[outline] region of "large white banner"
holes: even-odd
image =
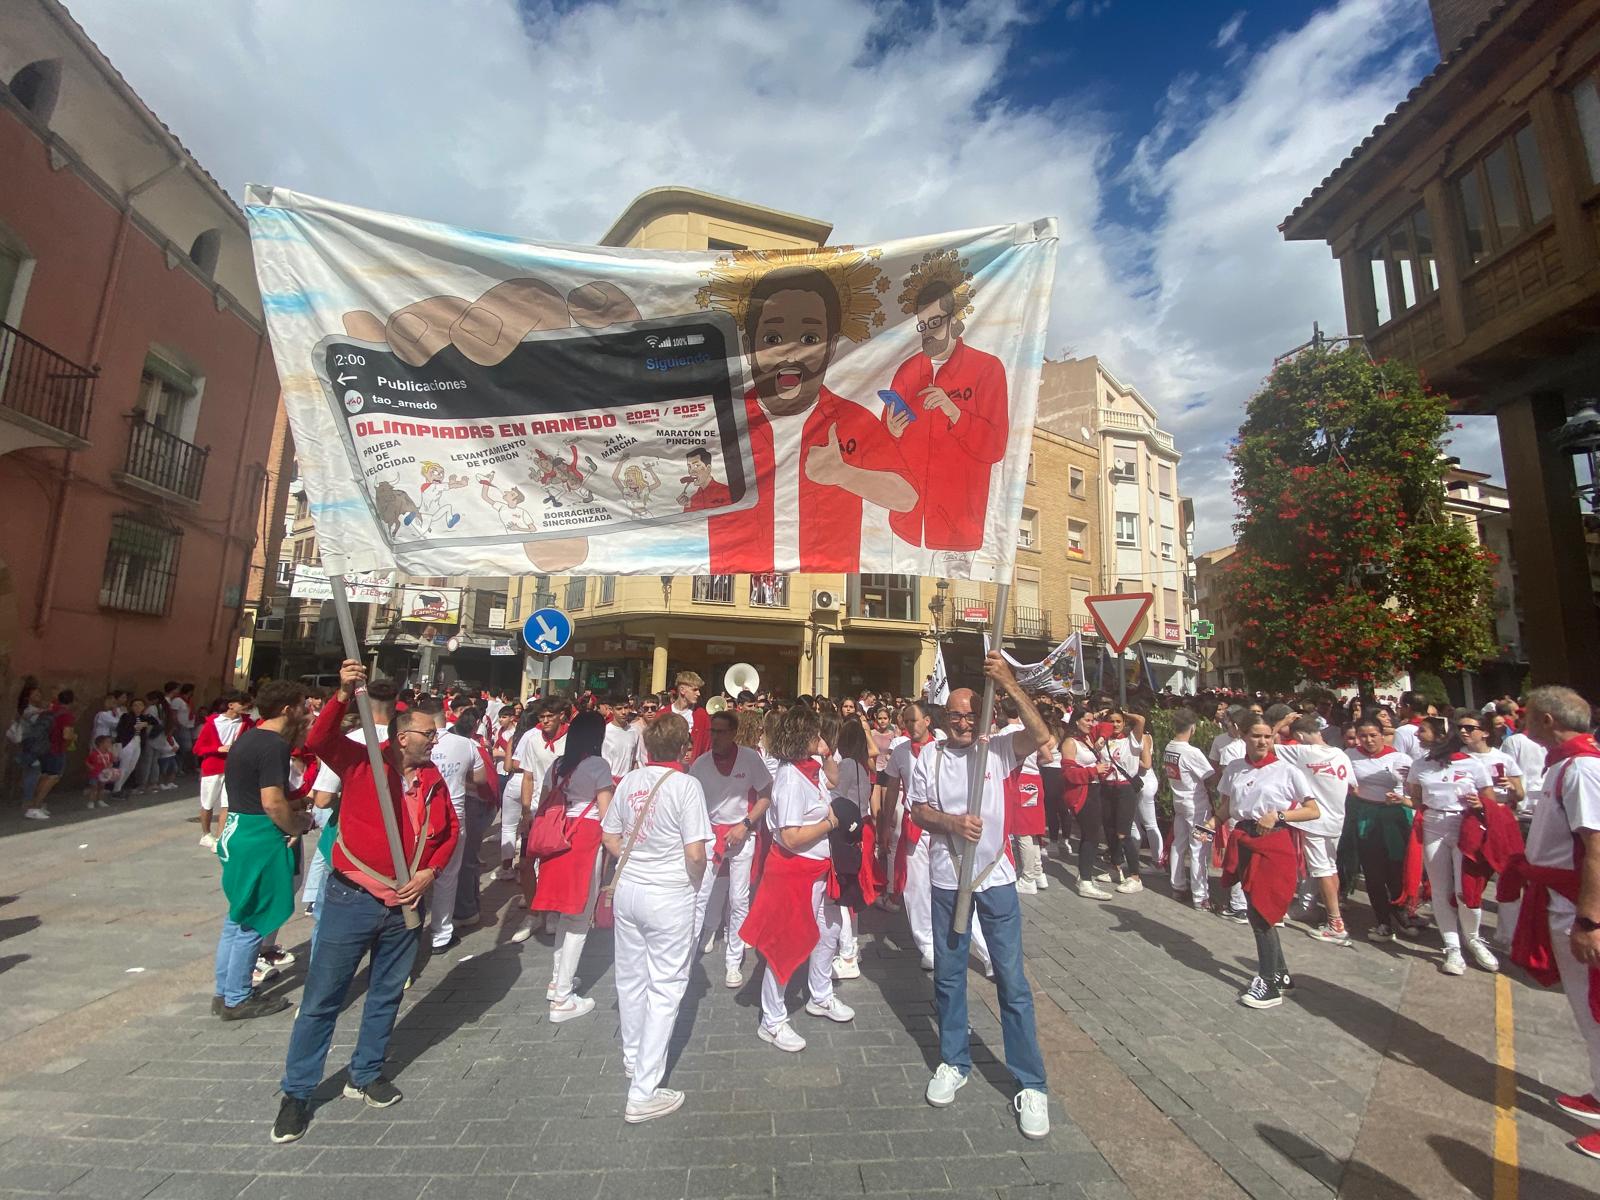
[[[989,580],[1011,577],[1056,253],[1054,219],[867,245],[786,251],[672,252],[542,244],[366,210],[277,189],[251,186],[247,206],[266,318],[325,565],[346,572],[395,568],[418,574],[884,572]]]

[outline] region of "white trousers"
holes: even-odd
[[[1591,1074],[1591,1093],[1600,1097],[1600,1025],[1591,1014],[1588,1003],[1588,968],[1573,957],[1568,941],[1573,921],[1573,913],[1550,911],[1549,924],[1554,956],[1561,978],[1562,984],[1580,1034],[1585,1043]]]
[[[1463,935],[1469,941],[1479,936],[1482,909],[1470,909],[1459,902],[1462,858],[1458,843],[1463,814],[1426,810],[1423,814],[1423,849],[1424,865],[1432,892],[1432,907],[1445,947],[1459,949]]]
[[[728,971],[741,967],[745,950],[739,931],[749,912],[751,893],[751,876],[756,838],[751,834],[746,836],[735,855],[726,860],[727,872],[714,871],[709,863],[696,898],[694,913],[693,941],[696,946],[702,945],[703,934],[709,928],[713,936],[725,921],[726,933],[725,963]]]
[[[1170,880],[1174,889],[1190,891],[1190,904],[1209,904],[1209,868],[1212,846],[1210,841],[1196,841],[1192,836],[1193,828],[1210,820],[1211,810],[1208,800],[1198,799],[1190,801],[1175,801],[1172,832],[1173,843],[1170,858]]]
[[[454,909],[467,844],[465,808],[464,804],[455,807],[461,831],[449,861],[435,879],[430,896],[429,907],[432,923],[432,944],[435,949],[443,948],[453,935]]]
[[[615,979],[624,1065],[633,1069],[628,1101],[641,1104],[653,1096],[663,1077],[669,1043],[688,980],[694,940],[695,893],[688,888],[661,887],[623,879],[614,896]]]
[[[518,842],[518,832],[522,817],[521,790],[522,775],[519,773],[510,777],[502,792],[500,816],[500,841],[502,862],[514,861],[520,848]]]
[[[810,999],[819,1004],[827,1004],[833,996],[832,961],[838,949],[841,925],[839,907],[826,896],[826,878],[813,882],[812,905],[819,933],[818,941],[811,953],[808,965],[808,989]],[[761,991],[762,1023],[770,1032],[789,1019],[784,990],[769,965],[764,973]]]
[[[228,808],[224,774],[219,774],[200,777],[200,806],[203,811],[210,812]]]
[[[1157,818],[1156,802],[1159,780],[1153,772],[1147,772],[1143,779],[1134,832],[1142,828],[1145,842],[1151,851],[1154,862],[1159,863],[1165,849]]]
[[[921,955],[930,959],[933,955],[931,879],[928,855],[929,842],[932,835],[924,831],[907,858],[907,866],[904,907],[910,925],[914,943]],[[970,922],[972,949],[988,972],[992,959],[979,921]]]
[[[560,914],[557,922],[554,942],[551,1004],[564,1004],[573,992],[575,972],[583,950],[591,923],[601,882],[603,847],[595,850],[596,860],[584,909],[580,914]]]
[[[112,789],[113,794],[120,795],[134,780],[134,771],[139,761],[142,750],[140,737],[136,736],[125,745],[120,746],[118,751],[120,775]]]
[[[1018,879],[1036,882],[1043,874],[1042,862],[1039,841],[1036,837],[1019,835],[1014,838]]]

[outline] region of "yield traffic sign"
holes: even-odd
[[[1085,603],[1101,635],[1112,650],[1119,654],[1134,641],[1146,615],[1153,604],[1154,594],[1150,592],[1137,593],[1124,593],[1086,597]]]

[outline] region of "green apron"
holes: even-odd
[[[222,889],[229,903],[229,916],[238,926],[266,935],[272,933],[288,920],[294,911],[293,854],[284,834],[270,818],[262,814],[241,814],[231,811],[215,849],[222,864]]]

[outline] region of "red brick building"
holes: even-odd
[[[232,682],[240,606],[255,543],[281,531],[281,510],[263,520],[262,495],[271,453],[278,382],[262,322],[244,215],[54,0],[17,0],[0,26],[0,514],[0,683],[8,703],[23,677],[35,674],[48,689],[71,685],[89,709],[108,686],[149,690],[170,678],[193,680],[204,697]]]

